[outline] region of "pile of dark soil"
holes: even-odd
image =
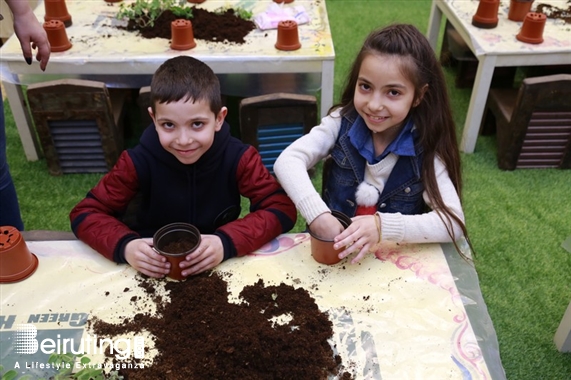
[[[565,21],[565,23],[571,23],[571,6],[569,6],[565,9],[560,8],[547,4],[541,3],[536,6],[536,12],[545,14],[547,18],[559,19]]]
[[[352,379],[352,375],[344,370],[341,358],[335,355],[328,341],[333,335],[332,324],[327,315],[319,310],[314,300],[306,290],[283,284],[266,287],[261,279],[253,285],[244,287],[240,294],[241,304],[228,302],[228,283],[215,272],[208,272],[191,278],[184,282],[169,282],[165,285],[171,300],[167,302],[154,293],[153,279],[139,277],[140,285],[157,303],[157,316],[142,312],[116,325],[96,319],[89,322],[97,336],[110,337],[130,333],[137,333],[145,330],[151,333],[158,353],[150,365],[145,364],[144,368],[122,369],[119,373],[129,380],[148,379],[188,380],[195,379],[280,379],[317,380],[335,376],[340,379]],[[109,359],[116,363],[114,355],[108,355]]]
[[[242,44],[245,43],[245,37],[257,26],[251,21],[245,20],[237,16],[233,9],[228,9],[219,14],[215,13],[199,8],[193,7],[192,9],[193,17],[189,19],[192,23],[194,38],[199,39],[216,42],[222,42]],[[143,38],[160,38],[171,39],[171,22],[179,18],[171,10],[165,10],[155,21],[153,27],[149,26],[142,28],[131,19],[126,27],[127,30],[138,31]]]

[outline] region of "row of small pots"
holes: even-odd
[[[171,48],[177,50],[186,50],[191,49],[196,46],[191,21],[184,19],[177,19],[171,23],[171,38],[172,36]],[[277,30],[277,40],[275,47],[280,50],[290,51],[299,49],[301,45],[299,38],[297,21],[289,20],[279,22]]]
[[[510,5],[508,13],[508,19],[512,21],[523,21],[522,27],[520,31],[515,37],[522,42],[537,44],[543,42],[543,32],[546,21],[546,15],[541,13],[530,12],[533,0],[510,0]],[[478,8],[472,19],[472,24],[477,27],[482,28],[493,28],[497,26],[498,22],[498,12],[500,0],[479,0]]]
[[[175,50],[188,50],[194,48],[196,45],[191,21],[184,19],[177,19],[171,23],[171,29],[172,39],[170,47]],[[279,23],[278,26],[276,48],[280,50],[288,51],[300,49],[301,45],[298,33],[298,26],[296,22],[292,20],[287,20]],[[43,26],[46,31],[53,52],[61,52],[70,49],[72,45],[68,38],[66,31],[64,22],[56,19],[52,19],[45,22]]]

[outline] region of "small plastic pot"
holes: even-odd
[[[168,277],[177,280],[183,280],[187,278],[182,275],[182,270],[178,264],[184,260],[186,256],[194,251],[200,245],[201,239],[200,231],[194,225],[186,223],[172,223],[161,228],[153,235],[153,245],[155,250],[160,254],[166,257],[171,264],[171,268]]]
[[[52,53],[53,52],[61,52],[70,49],[72,45],[68,38],[65,27],[62,21],[58,20],[51,20],[46,22],[42,25],[47,34],[48,39],[50,43]]]
[[[277,41],[275,47],[280,50],[289,51],[300,49],[301,45],[299,38],[298,29],[298,25],[296,21],[292,20],[286,20],[278,22],[277,33]]]
[[[533,4],[533,0],[510,0],[510,4],[508,14],[508,19],[514,21],[523,21],[527,13],[530,12],[532,4]]]
[[[495,28],[498,23],[498,13],[500,2],[499,0],[480,0],[478,6],[476,13],[472,19],[472,25],[473,25],[479,28]]]
[[[170,48],[176,50],[188,50],[194,48],[196,45],[194,38],[193,30],[191,21],[184,19],[177,19],[171,22],[171,43]]]
[[[72,25],[72,17],[68,12],[65,0],[44,0],[45,12],[44,20],[47,21],[54,20],[58,20],[63,22],[66,28]]]
[[[28,248],[20,232],[15,227],[9,226],[2,226],[0,229],[0,283],[8,283],[20,281],[26,279],[34,273],[38,266],[38,259]]]
[[[338,254],[344,249],[335,250],[333,247],[334,243],[332,239],[325,239],[316,235],[309,230],[312,257],[318,262],[323,264],[330,265],[338,263],[342,259],[339,259]],[[332,211],[332,215],[336,217],[345,229],[351,224],[351,219],[346,215],[338,211]]]
[[[543,42],[543,33],[546,21],[546,15],[542,13],[528,12],[523,22],[522,27],[520,31],[516,36],[518,40],[526,43],[535,44],[539,44]]]

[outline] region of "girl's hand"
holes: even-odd
[[[336,217],[335,217],[330,213],[323,213],[313,220],[313,222],[308,226],[313,235],[325,240],[331,240],[345,229],[343,226]]]
[[[168,274],[170,270],[170,264],[165,257],[156,252],[152,247],[152,241],[151,237],[146,239],[138,239],[128,242],[125,248],[125,258],[128,263],[139,272],[154,278],[161,278]]]
[[[350,226],[334,238],[334,248],[336,250],[346,247],[338,256],[342,259],[354,252],[357,252],[357,256],[351,260],[351,263],[356,263],[363,259],[366,254],[376,249],[380,239],[379,232],[376,219],[378,215],[364,215],[354,217]]]
[[[222,262],[224,255],[224,251],[222,242],[218,236],[214,235],[201,235],[201,244],[195,251],[186,256],[186,259],[179,264],[181,268],[186,269],[181,272],[184,277],[197,274],[213,268]]]

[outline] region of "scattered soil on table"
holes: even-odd
[[[150,364],[144,362],[144,368],[122,369],[118,372],[129,380],[166,379],[170,380],[213,379],[296,379],[319,380],[334,376],[339,379],[354,379],[343,364],[340,356],[335,355],[328,341],[333,335],[332,324],[326,313],[320,311],[315,301],[305,289],[282,284],[275,286],[265,286],[261,279],[255,284],[244,287],[240,294],[241,304],[228,302],[228,283],[217,272],[209,272],[192,277],[184,282],[168,282],[166,286],[171,301],[165,301],[155,295],[153,280],[139,276],[141,286],[157,303],[157,315],[140,313],[117,324],[110,324],[98,319],[91,319],[90,324],[94,332],[102,338],[144,331],[151,333],[158,353]],[[112,355],[107,355],[112,362],[119,363]]]
[[[560,19],[567,23],[571,23],[571,6],[568,6],[567,9],[563,9],[547,4],[541,3],[536,6],[536,12],[545,14],[547,18]]]
[[[199,8],[193,7],[193,17],[189,19],[192,23],[194,38],[199,39],[216,42],[222,42],[242,44],[245,43],[245,38],[252,30],[256,28],[254,22],[242,19],[236,15],[234,9],[228,9],[219,14]],[[181,18],[169,10],[165,10],[155,21],[153,26],[142,28],[133,21],[129,20],[128,25],[122,28],[132,31],[138,31],[143,38],[160,38],[171,39],[171,21]]]

